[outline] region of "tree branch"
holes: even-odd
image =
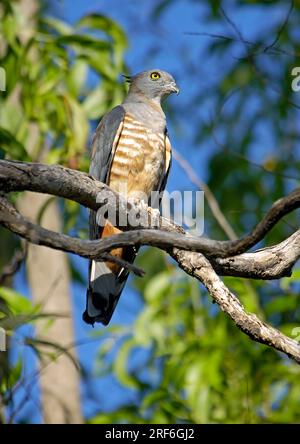
[[[109,242],[102,245],[102,241],[93,241],[83,240],[49,230],[44,228],[29,221],[20,214],[6,198],[0,196],[0,224],[21,237],[34,244],[46,246],[55,249],[75,254],[88,259],[108,260],[116,263],[128,269],[140,277],[144,275],[144,271],[134,265],[127,262],[108,253],[112,248]],[[127,244],[122,242],[123,246]]]
[[[128,215],[132,207],[124,198],[104,184],[91,178],[87,174],[59,166],[0,160],[0,187],[4,192],[28,190],[45,193],[73,200],[91,209],[96,210],[102,205],[96,202],[99,192],[111,204],[115,214],[124,211]],[[208,256],[225,257],[241,254],[262,240],[265,236],[283,216],[300,207],[300,186],[284,197],[275,202],[263,218],[249,234],[240,239],[229,241],[221,241],[191,236],[185,236],[184,240],[179,236],[167,236],[165,230],[185,234],[182,228],[164,218],[160,217],[158,226],[165,231],[156,230],[155,234],[157,242],[161,242],[160,246],[169,246],[174,240],[174,246],[200,252]],[[122,226],[122,230],[130,230],[140,228],[148,228],[151,210],[140,207],[139,212],[140,223],[138,227]],[[140,242],[141,238],[137,234],[136,243]],[[143,236],[150,236],[150,233],[143,232]]]
[[[142,270],[109,254],[108,251],[118,247],[147,245],[157,247],[164,250],[169,250],[172,255],[172,249],[179,248],[186,251],[191,251],[198,246],[199,240],[182,234],[148,229],[126,232],[99,240],[83,240],[51,231],[29,221],[20,214],[6,198],[0,196],[0,223],[8,229],[34,244],[42,245],[78,255],[85,258],[107,260],[114,261],[120,265],[124,266],[139,276],[144,275]],[[217,274],[258,279],[274,279],[291,275],[291,269],[300,256],[300,229],[282,243],[253,252],[227,258],[208,258]]]
[[[126,232],[99,240],[92,241],[79,239],[48,230],[27,220],[4,197],[0,197],[0,224],[32,243],[76,254],[84,258],[108,260],[116,262],[132,271],[139,276],[143,276],[143,270],[111,256],[108,252],[113,249],[130,245],[135,246],[148,245],[172,252],[173,248],[179,248],[183,250],[199,252],[207,247],[206,240],[186,235],[158,230],[145,229]],[[280,244],[253,252],[227,258],[209,258],[217,274],[252,278],[257,279],[274,279],[284,276],[290,276],[292,267],[300,257],[300,230],[299,230]]]
[[[234,241],[219,241],[188,235],[181,227],[162,217],[159,217],[158,224],[159,229],[145,229],[154,215],[153,209],[137,205],[140,223],[138,227],[121,227],[128,230],[117,235],[94,241],[82,240],[47,230],[30,222],[18,213],[5,197],[0,197],[0,224],[17,234],[34,243],[74,253],[87,258],[99,260],[105,258],[113,259],[108,253],[111,249],[131,245],[152,245],[167,251],[184,271],[199,280],[207,289],[214,300],[231,318],[241,330],[254,340],[270,346],[277,350],[285,353],[300,364],[300,348],[299,344],[258,319],[256,315],[247,313],[238,299],[221,281],[218,274],[265,279],[272,279],[288,275],[300,254],[300,229],[280,244],[250,253],[243,252],[261,240],[282,217],[300,206],[300,187],[293,192],[274,203],[270,209],[249,235]],[[58,166],[25,163],[0,160],[0,186],[5,192],[27,190],[40,192],[71,199],[95,211],[102,205],[97,202],[97,195],[101,193],[115,212],[125,211],[127,217],[132,207],[125,198],[111,190],[108,186],[97,181],[83,173]],[[137,268],[127,263],[123,264],[133,271],[141,273]]]
[[[206,288],[213,299],[220,307],[222,311],[226,312],[238,327],[253,340],[270,346],[279,351],[283,352],[300,364],[300,347],[298,343],[286,336],[276,329],[261,321],[255,314],[247,313],[238,299],[224,284],[214,270],[207,258],[202,255],[178,250],[171,254],[184,271],[193,277],[197,278]]]
[[[210,262],[217,274],[224,276],[226,275],[245,278],[269,280],[274,279],[278,279],[284,277],[290,277],[292,273],[292,268],[300,257],[300,230],[298,230],[279,244],[252,252],[226,258],[210,258]]]

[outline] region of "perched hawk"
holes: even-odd
[[[141,192],[145,193],[149,199],[151,191],[164,191],[169,171],[171,158],[171,146],[168,138],[166,126],[166,118],[160,103],[171,94],[180,92],[173,77],[166,72],[159,70],[142,72],[128,79],[130,84],[128,94],[124,102],[105,115],[100,122],[96,131],[93,142],[90,169],[90,175],[103,182],[116,191],[122,193],[122,190],[127,189],[127,198],[136,197]],[[112,262],[102,262],[92,260],[89,265],[89,281],[87,293],[87,305],[83,317],[84,321],[91,324],[98,322],[108,325],[128,276],[128,270]],[[120,232],[107,221],[104,227],[98,226],[96,222],[96,212],[90,211],[90,239],[100,239]],[[133,247],[116,248],[110,253],[131,263],[135,260],[137,250]]]

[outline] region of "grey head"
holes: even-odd
[[[167,72],[157,69],[142,72],[130,77],[125,76],[126,80],[130,85],[127,98],[131,101],[135,96],[141,100],[146,99],[161,103],[165,99],[171,94],[174,93],[179,93],[179,89],[172,75]]]

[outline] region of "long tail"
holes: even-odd
[[[119,299],[129,274],[127,270],[112,262],[102,262],[91,260],[89,268],[89,285],[87,291],[87,296],[86,309],[83,315],[83,320],[87,323],[92,325],[96,322],[100,322],[105,325],[109,323]],[[111,251],[111,254],[132,263],[136,255],[136,250],[132,247],[118,248]],[[113,235],[121,231],[114,227],[107,221],[101,234],[101,238]]]

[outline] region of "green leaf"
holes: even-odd
[[[51,16],[40,17],[40,24],[43,26],[49,27],[50,29],[55,30],[58,34],[63,35],[65,35],[72,34],[73,28],[65,22],[56,18],[50,17]]]
[[[138,389],[139,385],[136,379],[129,373],[128,368],[128,362],[129,356],[135,346],[135,340],[132,338],[124,341],[120,347],[117,355],[114,361],[113,368],[114,372],[120,383],[129,388],[134,389]]]
[[[76,97],[80,95],[86,82],[88,67],[85,61],[80,59],[76,59],[78,60],[75,60],[70,70],[66,80],[67,80],[71,93]]]
[[[5,396],[6,392],[11,389],[17,384],[21,377],[23,368],[23,362],[22,357],[19,357],[15,365],[10,367],[9,372],[9,374],[5,375],[1,381],[0,382],[0,393]]]
[[[159,302],[164,292],[167,291],[170,285],[170,273],[167,271],[163,271],[155,276],[155,277],[148,282],[146,287],[144,291],[145,300],[150,302],[155,300]]]
[[[85,111],[89,119],[93,119],[94,120],[101,117],[105,112],[106,110],[107,93],[104,88],[103,89],[101,85],[100,86],[94,89],[86,98],[83,103],[83,108]]]
[[[280,285],[283,290],[289,290],[291,286],[292,283],[299,282],[300,280],[300,268],[297,268],[293,270],[292,275],[291,277],[282,278],[280,281]]]
[[[116,43],[122,47],[122,49],[125,49],[127,45],[127,40],[126,35],[120,26],[115,22],[107,17],[103,15],[97,14],[92,14],[84,17],[77,22],[76,26],[79,28],[85,27],[97,29],[106,32],[108,36],[112,36]]]
[[[72,46],[76,49],[84,51],[90,49],[102,52],[103,51],[110,51],[110,45],[108,42],[101,40],[85,35],[79,35],[73,34],[69,35],[57,37],[56,42],[57,45],[68,45]]]
[[[64,98],[66,103],[66,108],[68,112],[69,117],[70,129],[70,145],[68,151],[68,156],[71,158],[84,150],[87,142],[88,134],[88,125],[86,115],[84,110],[76,100],[74,100],[72,96],[68,94],[64,94]]]
[[[24,315],[29,314],[36,313],[37,307],[33,305],[31,301],[16,291],[9,288],[4,287],[0,287],[0,297],[7,303],[8,307],[13,314],[16,315],[20,314]]]
[[[283,313],[286,312],[296,310],[298,305],[299,305],[299,298],[292,294],[286,294],[283,296],[275,296],[273,300],[267,303],[265,307],[265,311],[267,315]]]
[[[30,161],[30,159],[23,145],[7,130],[1,127],[0,128],[0,148],[5,151],[9,158],[16,160],[29,161]]]

